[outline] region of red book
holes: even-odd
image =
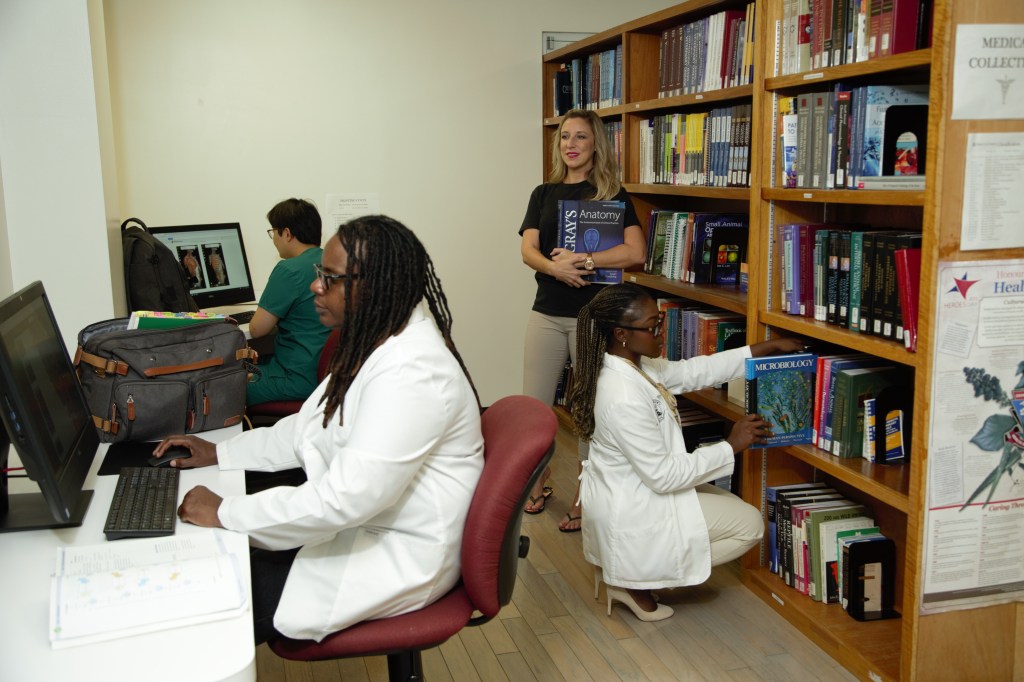
[[[917,50],[918,17],[920,5],[920,0],[890,0],[892,5],[891,20],[887,22],[883,14],[883,34],[880,55],[897,54]],[[889,33],[884,32],[886,26]]]
[[[896,250],[894,254],[898,288],[904,332],[904,340],[907,351],[916,352],[917,342],[921,257],[921,248],[910,248]]]
[[[881,20],[883,0],[868,0],[868,21],[867,32],[869,48],[869,59],[874,59],[880,57]]]

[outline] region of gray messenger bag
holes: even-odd
[[[240,423],[244,413],[248,372],[246,361],[255,359],[255,353],[247,347],[245,335],[230,321],[213,321],[166,329],[127,329],[128,317],[90,324],[79,333],[74,362],[87,403],[102,442],[157,440],[171,435],[207,431]]]

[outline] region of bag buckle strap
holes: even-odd
[[[244,347],[236,350],[235,359],[240,361],[243,360],[250,360],[254,362],[258,361],[258,353],[253,349],[249,347]]]
[[[76,368],[80,361],[93,367],[97,375],[103,377],[109,374],[114,374],[125,376],[128,374],[129,367],[127,363],[116,361],[112,359],[106,359],[96,355],[86,352],[79,346],[75,354],[75,362]]]

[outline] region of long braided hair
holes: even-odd
[[[326,400],[323,423],[325,429],[336,410],[343,424],[343,407],[346,393],[364,362],[380,343],[401,330],[420,301],[425,299],[446,344],[467,377],[479,403],[477,390],[451,336],[452,318],[444,292],[431,260],[419,239],[402,223],[382,214],[356,218],[340,226],[337,235],[348,256],[346,274],[358,276],[351,285],[345,287],[344,320],[340,328],[339,342],[330,363],[330,379],[322,400]]]
[[[603,357],[613,339],[613,333],[615,328],[635,322],[637,306],[652,297],[641,287],[630,282],[605,287],[580,310],[577,319],[576,346],[576,362],[573,372],[573,384],[568,397],[575,432],[580,439],[587,442],[591,440],[595,428],[594,409],[598,377],[603,364]]]

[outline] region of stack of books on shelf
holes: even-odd
[[[704,92],[748,84],[753,81],[753,68],[755,25],[755,2],[747,3],[745,10],[728,10],[665,29],[661,33],[660,45],[659,98]]]
[[[749,187],[750,164],[751,104],[741,104],[702,112],[674,113],[656,116],[641,123],[639,132],[640,172],[640,184],[665,184],[679,186],[724,187]]]
[[[929,47],[931,43],[931,26],[933,3],[929,0],[787,0],[783,5],[780,59],[781,75],[785,75],[869,60]]]
[[[874,335],[902,343],[910,351],[916,351],[920,276],[920,248],[922,237],[921,233],[892,230],[866,230],[823,224],[784,224],[776,226],[775,243],[777,261],[781,264],[781,310],[789,314],[805,316],[860,333]]]
[[[766,509],[768,521],[769,569],[789,586],[813,600],[829,604],[840,603],[855,619],[866,620],[893,616],[895,567],[895,548],[892,540],[882,535],[869,508],[847,498],[823,482],[766,487]]]
[[[648,228],[647,261],[644,268],[647,273],[693,284],[716,284],[738,286],[741,263],[746,260],[749,216],[745,214],[668,211],[655,210],[650,213]]]
[[[913,402],[913,377],[908,369],[876,357],[860,354],[820,355],[816,362],[812,430],[814,445],[841,458],[862,458],[881,464],[899,464],[905,462],[911,439],[911,414]]]
[[[563,65],[555,75],[553,81],[554,116],[561,116],[571,109],[597,109],[616,106],[622,103],[622,48],[621,44],[613,48],[572,59]]]
[[[705,410],[684,397],[679,397],[677,406],[680,416],[683,435],[687,450],[691,452],[700,447],[724,440],[730,427],[724,419]],[[738,472],[734,470],[732,475],[718,478],[710,483],[739,495],[738,478]]]
[[[745,339],[746,325],[745,316],[693,304],[681,299],[658,298],[659,309],[665,314],[665,343],[662,356],[670,360],[687,359],[701,355],[710,355],[723,350],[734,347]]]
[[[780,98],[778,128],[781,167],[779,174],[782,188],[923,190],[928,111],[928,85],[869,85],[853,87],[837,81],[831,89]]]

